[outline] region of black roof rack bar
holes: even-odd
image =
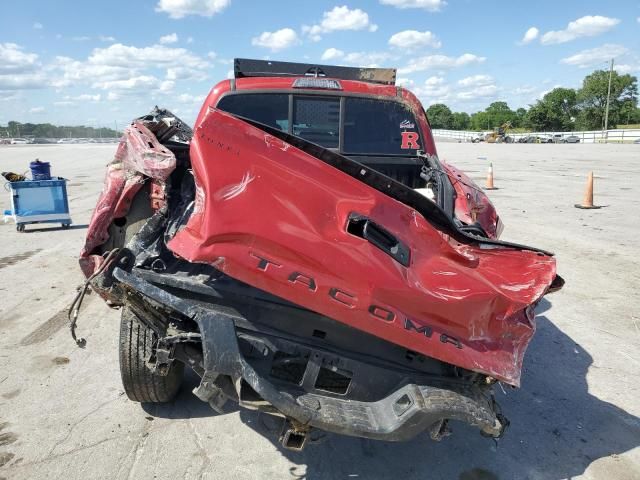
[[[302,76],[325,77],[346,80],[355,80],[390,85],[395,85],[396,77],[396,69],[388,68],[369,68],[337,66],[263,60],[235,58],[234,63],[234,78],[253,77],[298,77]]]

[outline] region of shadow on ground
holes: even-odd
[[[628,451],[640,445],[640,419],[611,404],[589,395],[586,375],[593,360],[588,352],[557,328],[543,313],[551,306],[544,300],[538,305],[538,330],[526,355],[522,389],[497,393],[497,398],[511,424],[504,438],[498,442],[481,437],[476,429],[457,423],[452,423],[453,435],[436,444],[424,434],[407,443],[380,442],[329,434],[320,436],[319,440],[298,454],[278,447],[282,455],[295,465],[290,468],[290,477],[310,480],[342,478],[400,478],[482,480],[525,478],[563,479],[581,475],[594,460]],[[190,377],[175,404],[165,407],[146,407],[149,414],[179,418],[214,415],[207,405],[196,399],[189,391],[197,384],[197,377]],[[264,415],[241,409],[239,418],[257,432],[277,444],[278,422]]]

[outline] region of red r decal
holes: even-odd
[[[400,133],[402,137],[401,149],[420,149],[420,146],[418,142],[419,138],[419,134],[416,132],[404,131]]]

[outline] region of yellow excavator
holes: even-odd
[[[507,135],[507,132],[512,128],[511,122],[507,122],[494,129],[494,131],[486,135],[485,140],[488,143],[513,143],[513,137]]]

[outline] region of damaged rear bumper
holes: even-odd
[[[447,433],[447,420],[458,420],[479,428],[484,435],[497,438],[503,434],[508,422],[500,413],[491,393],[491,388],[466,381],[426,375],[416,376],[411,372],[392,371],[384,366],[374,365],[338,352],[243,328],[243,320],[237,311],[218,305],[200,303],[184,298],[154,284],[132,271],[115,268],[112,275],[122,295],[140,296],[146,304],[175,312],[197,322],[202,350],[192,348],[186,360],[203,379],[194,393],[219,411],[225,400],[231,398],[245,407],[285,417],[287,421],[281,440],[286,448],[299,449],[303,447],[309,430],[313,427],[341,434],[393,441],[407,440],[426,430],[436,440]],[[274,375],[274,367],[276,358],[304,358],[304,363],[289,366],[287,375]],[[373,387],[383,378],[392,378],[394,387],[383,392]],[[333,373],[333,382],[318,382],[323,372]],[[348,380],[350,388],[340,381],[341,371]]]

